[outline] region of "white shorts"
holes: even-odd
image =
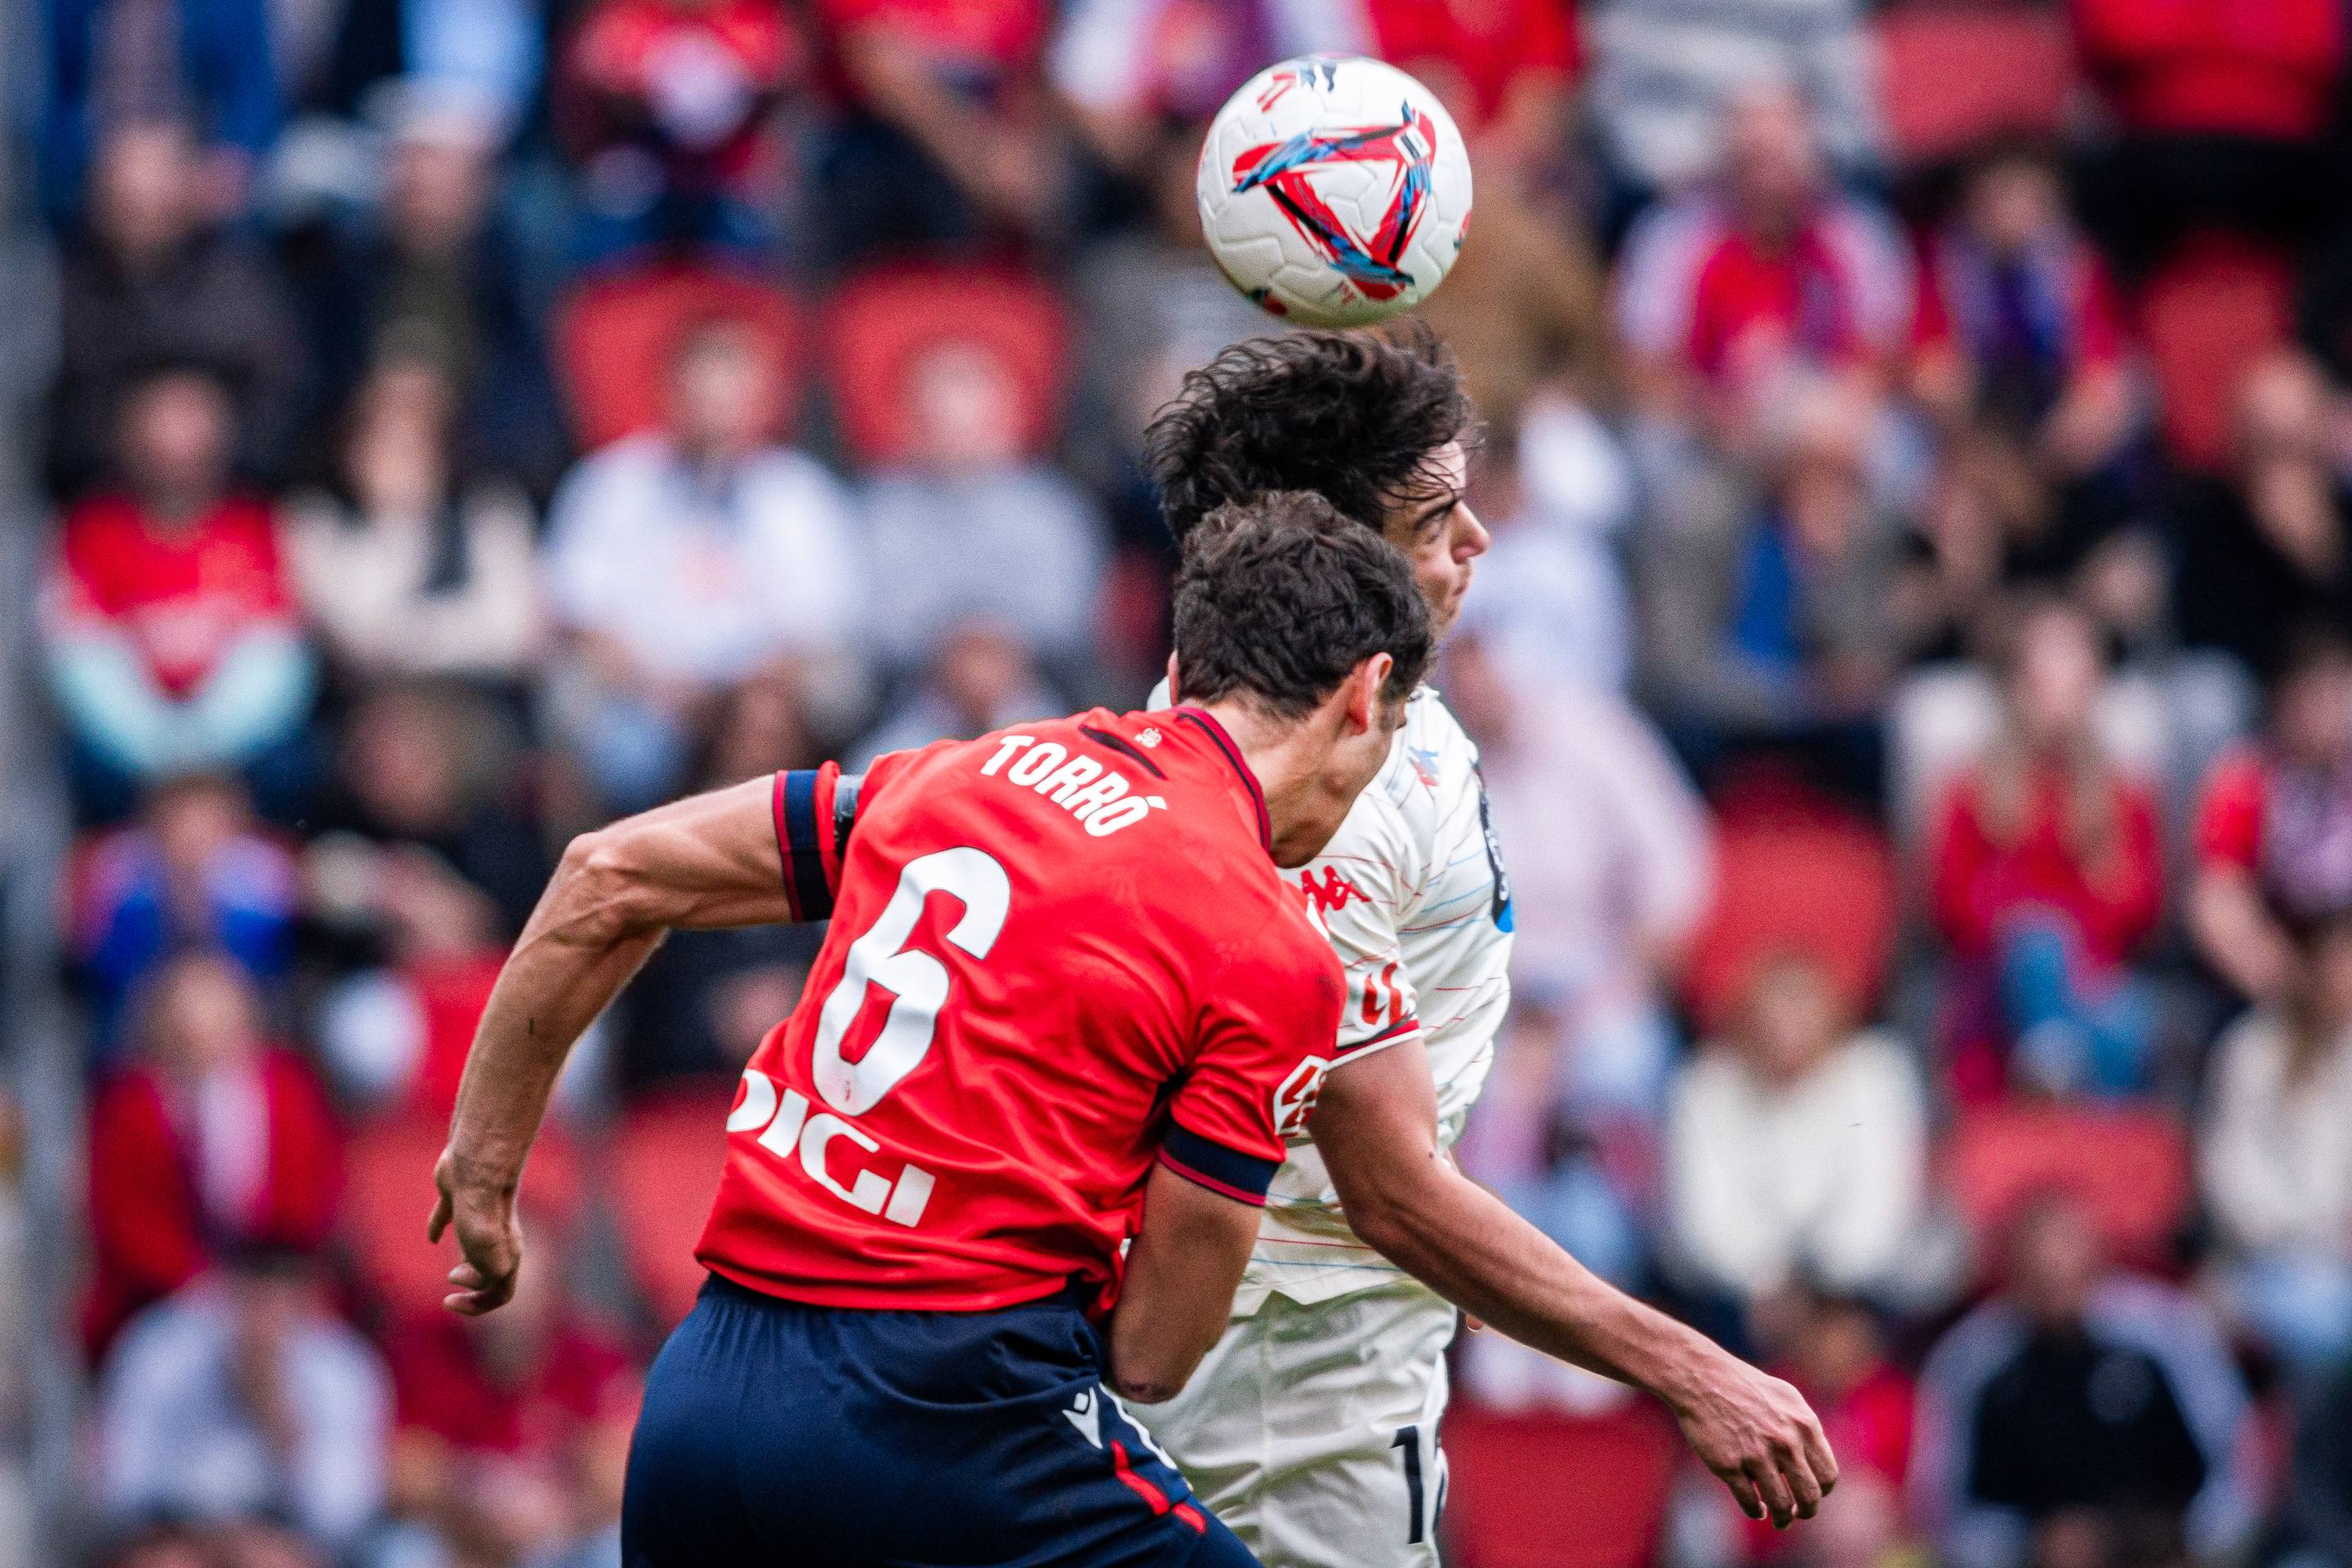
[[[1448,1395],[1445,1353],[1458,1326],[1455,1309],[1416,1283],[1404,1280],[1307,1306],[1273,1295],[1251,1316],[1236,1318],[1176,1400],[1137,1410],[1206,1505],[1271,1568],[1433,1568],[1446,1468],[1436,1429]]]

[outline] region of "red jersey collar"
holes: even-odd
[[[1260,783],[1244,760],[1241,751],[1223,725],[1208,712],[1193,706],[1179,706],[1177,718],[1196,727],[1210,739],[1244,785],[1255,812],[1263,847],[1271,856],[1272,847],[1270,817]]]

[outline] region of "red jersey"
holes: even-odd
[[[76,505],[64,522],[60,545],[66,617],[68,623],[104,624],[119,628],[135,644],[159,684],[174,697],[184,696],[204,681],[240,636],[257,623],[292,624],[293,609],[268,506],[241,497],[224,500],[183,531],[156,527],[128,498],[100,495]]]
[[[795,1012],[754,1053],[731,1116],[722,1185],[697,1255],[709,1268],[748,1288],[814,1305],[982,1311],[1046,1297],[1078,1280],[1108,1309],[1153,1162],[1230,1197],[1261,1205],[1290,1131],[1305,1120],[1338,1030],[1345,987],[1329,945],[1273,864],[1264,797],[1233,742],[1206,712],[1183,709],[1118,716],[1105,710],[880,758],[860,781],[826,769],[777,777],[777,833],[794,914],[834,922]]]

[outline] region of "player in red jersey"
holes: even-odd
[[[1318,852],[1380,765],[1430,651],[1429,616],[1402,556],[1310,495],[1230,507],[1189,542],[1176,595],[1176,648],[1194,705],[1152,713],[1093,713],[883,758],[859,781],[826,768],[725,789],[630,819],[574,844],[501,976],[480,1026],[437,1177],[434,1236],[454,1224],[464,1255],[448,1305],[476,1314],[507,1300],[521,1254],[512,1213],[522,1163],[564,1055],[670,928],[832,919],[800,1007],[756,1052],[730,1119],[726,1175],[698,1254],[714,1278],[651,1372],[630,1466],[623,1532],[627,1563],[1243,1564],[1255,1560],[1202,1510],[1118,1400],[1171,1395],[1222,1331],[1284,1138],[1310,1110],[1343,1003],[1337,960],[1277,869]]]

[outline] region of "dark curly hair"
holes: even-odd
[[[1310,490],[1325,496],[1342,514],[1377,531],[1395,505],[1444,493],[1434,459],[1446,444],[1469,435],[1474,416],[1451,353],[1432,331],[1417,326],[1394,338],[1361,333],[1304,331],[1236,343],[1186,377],[1178,397],[1160,412],[1147,434],[1147,462],[1160,490],[1163,520],[1180,544],[1206,515],[1220,506],[1270,490]]]
[[[1402,703],[1419,684],[1432,656],[1433,637],[1428,609],[1402,552],[1346,517],[1318,493],[1277,491],[1220,506],[1187,534],[1174,593],[1174,641],[1181,699],[1201,703],[1240,695],[1273,716],[1297,719],[1315,710],[1366,658],[1386,651],[1395,662],[1382,692],[1391,704]]]

